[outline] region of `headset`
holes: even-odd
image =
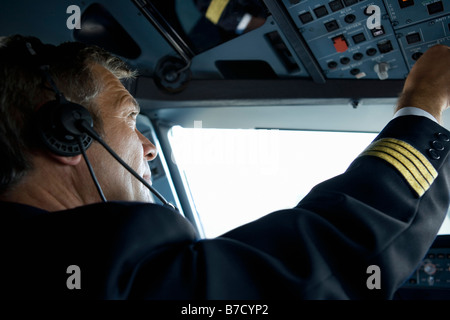
[[[98,192],[103,202],[107,202],[97,178],[88,158],[86,152],[94,140],[98,142],[126,169],[155,195],[165,206],[178,211],[176,207],[170,203],[158,192],[151,186],[135,171],[116,154],[103,140],[99,134],[95,131],[93,119],[90,113],[86,108],[79,104],[68,101],[63,94],[57,87],[53,79],[50,74],[48,64],[39,64],[39,69],[45,79],[55,94],[55,99],[47,102],[37,108],[36,113],[36,128],[39,136],[45,147],[55,154],[67,157],[72,157],[82,154]],[[31,56],[36,59],[38,55],[29,42],[26,42],[26,47]]]

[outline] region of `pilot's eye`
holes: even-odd
[[[140,113],[137,112],[131,112],[129,115],[129,117],[133,118],[131,119],[136,119],[138,114]]]

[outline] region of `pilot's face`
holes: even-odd
[[[147,162],[153,160],[157,155],[156,147],[136,129],[136,117],[139,112],[139,107],[135,100],[116,77],[105,68],[96,64],[92,69],[97,81],[101,81],[104,87],[95,101],[100,111],[103,123],[104,140],[129,166],[150,183],[151,173]],[[118,163],[112,156],[96,142],[88,151],[88,155],[92,162],[93,167],[107,200],[152,202],[152,196],[147,188]]]

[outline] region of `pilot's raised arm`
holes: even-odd
[[[434,239],[449,207],[450,168],[448,160],[450,133],[438,123],[449,103],[450,49],[439,45],[427,51],[417,62],[410,74],[399,102],[396,116],[343,174],[317,185],[295,208],[275,212],[214,239],[199,239],[192,225],[176,211],[151,203],[150,191],[96,142],[85,140],[88,150],[84,152],[79,119],[87,109],[92,116],[93,126],[116,152],[142,179],[150,180],[149,162],[157,156],[156,147],[136,129],[137,103],[119,80],[134,76],[123,62],[98,48],[71,42],[55,47],[43,44],[37,38],[14,36],[0,39],[0,148],[2,152],[0,159],[0,210],[2,214],[1,249],[2,292],[9,298],[102,299],[329,299],[390,298],[417,266]],[[57,118],[69,102],[84,104],[66,117]],[[73,117],[74,123],[68,127],[69,133],[58,130]],[[72,131],[78,136],[79,150],[73,145]],[[369,272],[378,272],[377,281],[371,282]]]

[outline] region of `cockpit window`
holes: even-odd
[[[344,172],[350,164],[369,144],[376,137],[376,133],[307,131],[184,128],[176,126],[170,130],[169,139],[173,150],[172,161],[175,161],[185,179],[185,186],[192,198],[193,209],[198,215],[206,237],[216,237],[233,228],[254,220],[264,215],[274,211],[295,206],[316,184]],[[450,220],[448,216],[439,234],[450,234]]]

